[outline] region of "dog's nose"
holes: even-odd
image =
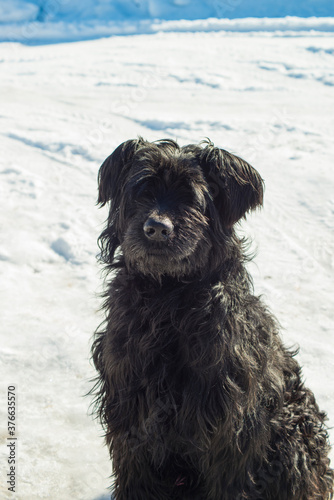
[[[144,224],[143,228],[145,235],[149,240],[156,241],[166,241],[173,231],[174,227],[170,219],[165,217],[163,218],[159,218],[149,217]]]

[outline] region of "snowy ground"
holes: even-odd
[[[334,425],[333,351],[334,295],[333,291],[334,265],[334,184],[333,161],[334,33],[284,37],[276,33],[163,33],[48,46],[30,47],[7,43],[1,45],[0,118],[1,151],[0,160],[0,195],[1,345],[0,359],[1,423],[1,498],[20,499],[93,500],[105,498],[111,468],[98,425],[87,415],[89,399],[83,397],[90,387],[89,380],[95,373],[89,363],[91,336],[101,317],[97,312],[101,280],[95,258],[97,251],[96,240],[107,212],[96,208],[96,175],[102,161],[121,141],[141,135],[150,140],[166,137],[176,138],[182,144],[199,141],[208,136],[218,145],[244,157],[258,169],[266,181],[265,209],[249,218],[241,229],[254,238],[259,255],[251,266],[257,292],[262,293],[284,328],[283,335],[287,345],[301,345],[300,358],[308,385],[316,392],[319,403],[330,415],[330,425]],[[4,480],[7,469],[6,387],[17,383],[18,405],[18,494],[8,494]]]

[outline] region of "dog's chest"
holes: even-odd
[[[128,287],[118,291],[114,296],[113,308],[109,333],[114,355],[118,358],[116,363],[122,363],[127,374],[128,386],[141,391],[155,389],[158,394],[168,394],[177,401],[194,397],[197,401],[201,394],[207,398],[216,381],[219,369],[214,358],[218,351],[219,333],[220,326],[210,293],[204,290],[198,290],[184,287],[180,290],[173,288],[155,290],[139,290]],[[122,312],[127,311],[126,317]]]

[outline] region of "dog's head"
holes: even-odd
[[[164,275],[181,277],[207,271],[209,263],[222,261],[224,251],[233,232],[232,226],[249,211],[262,204],[263,182],[256,170],[240,158],[216,147],[209,141],[201,145],[180,146],[170,139],[151,143],[140,139],[123,142],[104,162],[99,171],[99,191],[98,204],[104,205],[109,201],[110,209],[107,227],[100,237],[102,257],[106,263],[113,264],[115,250],[120,246],[128,270],[159,278]]]

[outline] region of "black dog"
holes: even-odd
[[[110,273],[105,303],[106,321],[97,333],[93,347],[93,359],[99,375],[95,390],[98,412],[105,429],[115,476],[114,493],[116,500],[329,500],[333,494],[333,471],[329,468],[327,431],[324,425],[325,414],[319,410],[312,393],[301,381],[300,368],[293,356],[282,344],[276,321],[259,298],[252,294],[251,279],[245,268],[244,242],[237,237],[233,226],[248,211],[262,205],[263,182],[259,174],[247,162],[209,143],[180,147],[172,140],[150,143],[141,139],[124,142],[104,161],[99,173],[99,204],[111,203],[108,222],[99,239],[102,259]]]

